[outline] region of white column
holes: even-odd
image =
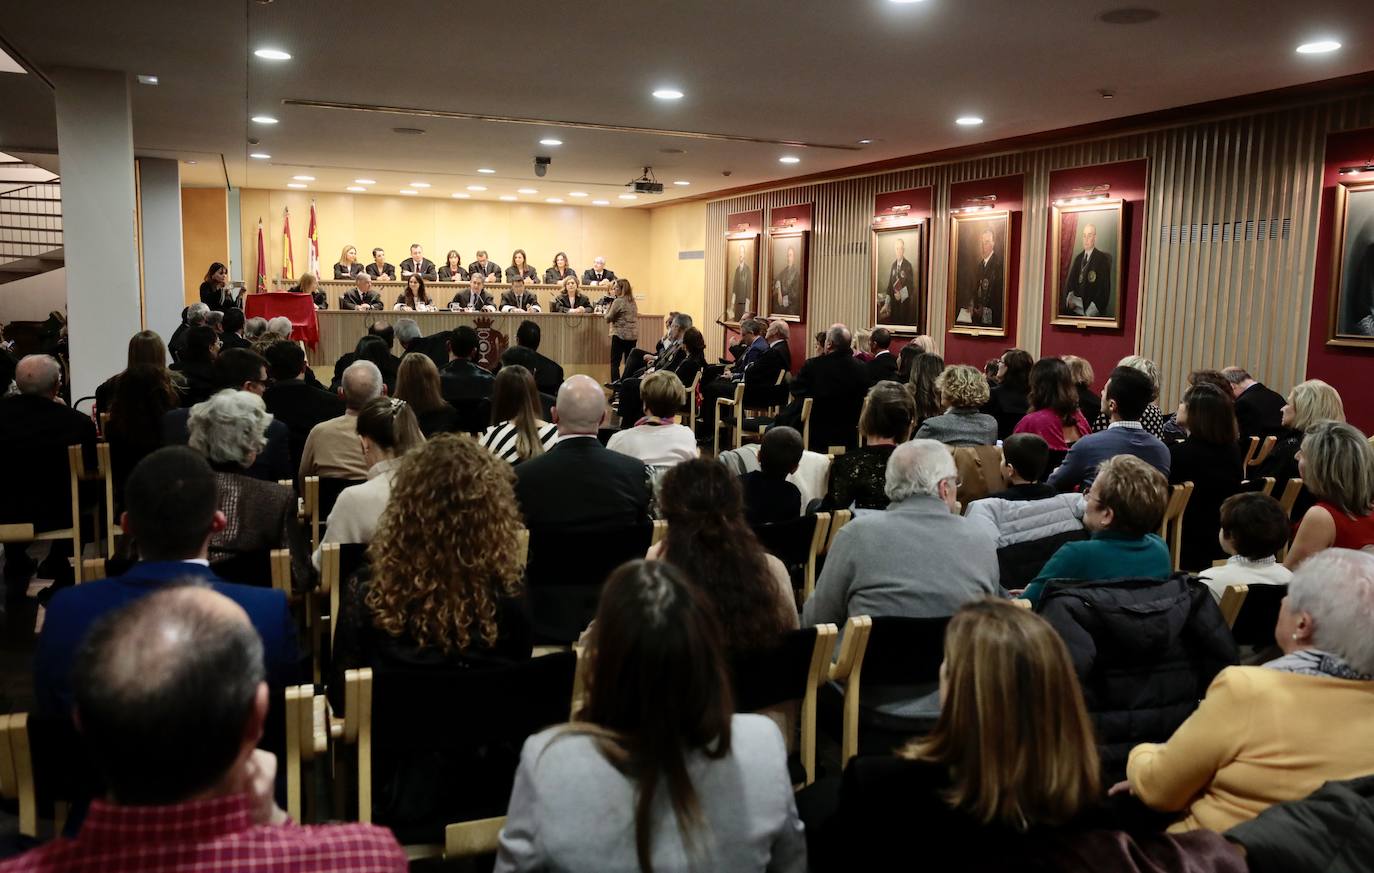
[[[142,256],[144,303],[144,319],[148,329],[156,331],[166,342],[180,323],[180,314],[185,304],[179,164],[175,159],[138,158],[139,201],[142,223]]]
[[[56,67],[50,73],[55,85],[55,103],[61,179],[73,400],[92,394],[100,382],[123,369],[129,337],[141,329],[135,226],[135,188],[130,99],[127,74],[121,72]]]

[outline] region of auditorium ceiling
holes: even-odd
[[[135,148],[138,155],[182,158],[185,184],[280,188],[302,175],[309,190],[341,191],[352,185],[380,195],[415,189],[417,196],[511,197],[634,206],[1297,85],[1374,70],[1368,0],[1054,0],[1048,3],[1019,0],[747,0],[740,2],[461,0],[269,0],[158,2],[154,0],[7,0],[0,8],[0,41],[41,75],[0,73],[0,151],[38,152],[56,149],[53,97],[42,75],[60,66],[89,66],[157,76],[158,85],[131,84]],[[1123,4],[1155,10],[1159,17],[1135,24],[1107,24],[1101,16]],[[663,194],[619,199],[647,165],[665,186]],[[1332,54],[1297,54],[1297,45],[1330,37],[1344,44]],[[282,49],[293,56],[284,62],[255,58],[256,48]],[[657,100],[650,92],[666,87],[684,92],[679,100]],[[537,155],[552,158],[545,178],[533,172]],[[963,115],[983,118],[981,126],[958,126]],[[276,117],[276,125],[253,123],[255,114]]]

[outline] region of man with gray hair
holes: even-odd
[[[522,506],[526,527],[532,530],[571,530],[610,531],[647,521],[650,492],[648,470],[640,460],[604,448],[597,435],[608,414],[603,388],[588,375],[574,375],[559,388],[553,415],[559,434],[558,442],[543,454],[516,466],[516,496]]]
[[[346,409],[343,415],[324,421],[314,426],[306,439],[300,462],[299,475],[301,480],[311,475],[327,478],[361,481],[367,478],[368,465],[364,459],[356,427],[356,418],[360,410],[370,401],[387,393],[381,370],[371,361],[357,360],[344,370],[338,394],[344,401]]]
[[[1256,380],[1244,368],[1233,366],[1221,370],[1230,386],[1235,403],[1235,412],[1242,444],[1248,443],[1251,437],[1264,438],[1271,435],[1278,435],[1282,430],[1282,409],[1286,402],[1284,397]]]
[[[805,427],[802,417],[805,398],[811,398],[813,403],[810,415],[810,450],[825,453],[829,446],[858,447],[858,421],[870,383],[869,375],[863,363],[854,357],[852,350],[852,335],[845,325],[836,323],[827,330],[825,353],[806,361],[789,387],[794,401],[777,417],[776,424],[790,426],[802,431]]]
[[[788,330],[786,322],[779,321],[769,324],[758,318],[748,318],[741,322],[741,345],[746,346],[746,352],[733,364],[730,374],[703,386],[703,406],[699,414],[708,429],[714,426],[716,399],[733,397],[737,385],[745,384],[744,402],[746,407],[755,408],[773,405],[785,398],[785,392],[780,396],[777,391],[778,375],[791,369],[790,351],[787,344]]]
[[[887,462],[885,492],[891,502],[884,512],[861,512],[837,534],[814,593],[803,608],[802,627],[832,622],[842,626],[850,616],[946,617],[954,613],[964,604],[983,597],[1002,595],[995,539],[988,531],[956,513],[957,472],[950,449],[937,441],[918,439],[897,446]],[[934,686],[864,689],[865,721],[897,731],[911,727],[913,719],[926,719],[939,713],[938,697]]]
[[[207,324],[210,311],[210,307],[202,302],[196,302],[187,307],[183,312],[183,321],[174,331],[167,343],[168,350],[172,357],[174,362],[179,362],[181,355],[185,349],[185,338],[187,331],[194,327]]]

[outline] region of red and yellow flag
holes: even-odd
[[[319,243],[315,202],[312,198],[310,208],[310,214],[308,230],[308,271],[315,275],[318,280],[320,276]]]

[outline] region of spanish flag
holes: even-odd
[[[317,279],[320,278],[319,243],[315,202],[312,198],[310,208],[310,214],[308,230],[308,271],[315,275]]]
[[[263,293],[267,291],[267,266],[264,239],[263,223],[261,217],[258,226],[256,283],[255,293]]]
[[[282,236],[283,240],[283,251],[281,271],[281,278],[291,280],[295,279],[295,272],[289,222],[289,208],[284,208],[284,216]]]

